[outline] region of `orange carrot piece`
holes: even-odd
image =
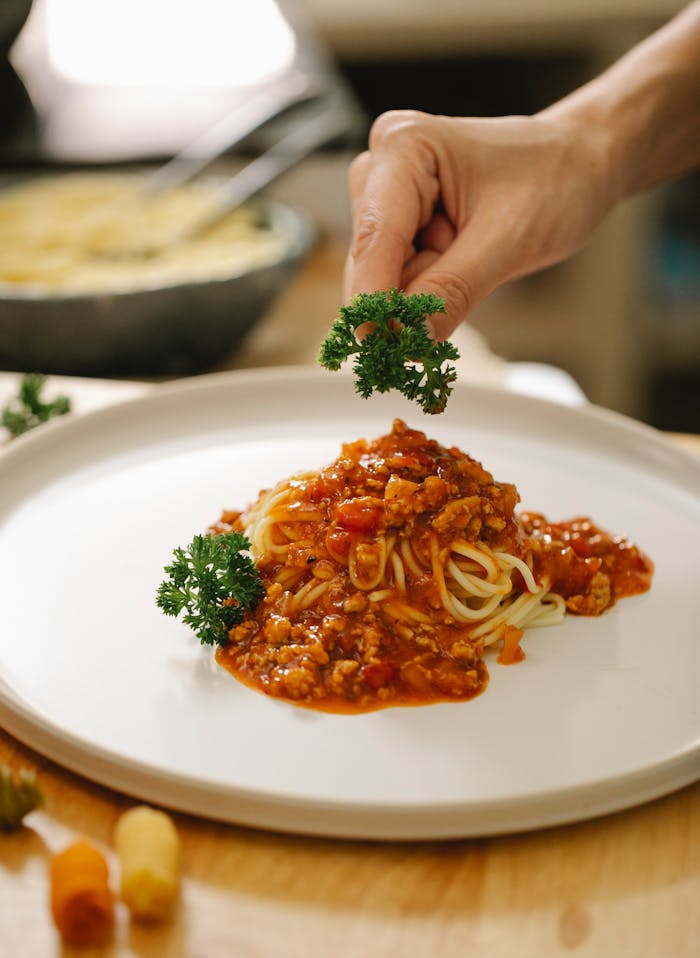
[[[497,657],[497,662],[504,665],[513,664],[521,661],[525,658],[525,654],[519,643],[524,634],[524,630],[512,625],[506,625],[504,629],[502,648]]]
[[[113,896],[109,886],[109,872],[107,863],[102,853],[84,841],[79,841],[55,856],[51,864],[51,910],[54,922],[64,941],[72,945],[95,945],[105,943],[111,932],[114,920],[114,907]]]

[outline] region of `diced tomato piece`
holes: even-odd
[[[397,668],[389,663],[372,663],[362,667],[361,674],[365,682],[375,691],[390,684],[397,674]]]
[[[343,529],[335,529],[326,537],[326,548],[332,557],[346,557],[350,550],[352,542],[352,538],[349,532]]]
[[[582,558],[586,558],[590,557],[595,553],[590,542],[582,538],[573,535],[569,541],[569,544],[576,555]]]
[[[360,498],[345,500],[337,506],[336,515],[338,524],[349,530],[357,532],[374,532],[379,525],[382,515],[382,506],[373,501],[367,502]]]

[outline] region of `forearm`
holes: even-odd
[[[700,164],[700,2],[696,0],[663,28],[636,47],[602,75],[543,112],[542,116],[573,123],[583,130],[585,135],[597,137],[609,172],[610,204],[686,172]]]

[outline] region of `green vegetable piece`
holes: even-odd
[[[169,578],[161,583],[157,591],[156,601],[159,608],[167,615],[175,617],[184,611],[183,621],[192,628],[203,644],[227,645],[229,629],[243,620],[245,612],[255,607],[264,594],[264,587],[252,559],[244,552],[250,548],[250,541],[241,533],[232,532],[216,535],[196,535],[186,550],[178,547],[174,550],[172,563],[163,568]]]
[[[12,439],[55,417],[67,414],[71,408],[70,400],[64,396],[60,396],[49,402],[43,402],[41,395],[46,377],[38,373],[30,373],[23,376],[20,385],[18,395],[4,406],[0,415],[0,423],[9,433]]]
[[[0,829],[9,830],[18,827],[25,815],[37,808],[45,806],[44,797],[34,772],[22,769],[14,776],[9,768],[3,765],[0,769]]]
[[[406,294],[396,289],[356,295],[349,304],[340,308],[339,313],[321,347],[318,359],[321,365],[330,370],[337,371],[346,359],[354,355],[355,390],[364,398],[369,398],[375,391],[381,393],[396,389],[409,399],[417,401],[426,413],[433,414],[443,412],[456,377],[456,369],[448,362],[460,358],[457,348],[448,341],[434,342],[426,331],[425,320],[430,314],[446,312],[444,300],[432,294]],[[372,329],[359,343],[354,335],[357,328],[365,323],[372,324]]]

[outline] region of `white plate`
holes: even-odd
[[[212,818],[261,827],[323,835],[386,839],[473,836],[551,825],[628,807],[700,778],[700,580],[700,467],[649,428],[597,409],[573,409],[513,394],[466,387],[457,388],[443,417],[424,417],[416,407],[390,395],[364,402],[353,395],[348,378],[301,368],[206,377],[161,388],[144,398],[45,427],[14,443],[0,461],[0,718],[7,729],[30,746],[91,779],[143,799]],[[265,486],[292,472],[320,466],[337,455],[342,440],[385,433],[397,415],[445,443],[458,445],[483,461],[498,479],[517,483],[524,506],[560,519],[583,513],[643,546],[658,566],[651,593],[622,602],[598,620],[568,617],[563,626],[526,633],[526,662],[505,668],[489,656],[490,686],[471,702],[386,710],[350,716],[317,713],[267,698],[238,684],[180,622],[161,615],[153,597],[174,545],[185,545],[226,507],[243,507]]]

